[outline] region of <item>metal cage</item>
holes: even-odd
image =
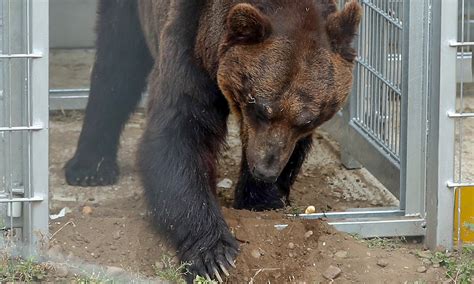
[[[360,0],[364,13],[356,45],[358,53],[353,91],[348,105],[333,119],[323,127],[340,142],[343,164],[350,169],[365,167],[401,202],[397,208],[354,209],[342,212],[302,215],[301,217],[311,219],[325,217],[339,229],[367,237],[398,236],[424,236],[428,245],[433,248],[440,245],[450,248],[453,244],[455,190],[460,201],[464,192],[474,185],[463,172],[467,160],[463,156],[463,121],[474,118],[474,114],[467,112],[463,102],[464,93],[462,84],[472,81],[472,42],[470,26],[474,4],[473,0]],[[88,90],[84,89],[51,91],[51,104],[54,109],[70,109],[83,108],[87,99]],[[457,82],[461,84],[459,97],[456,98]],[[347,1],[339,0],[341,7]]]
[[[0,5],[0,177],[0,228],[5,232],[3,240],[20,240],[26,244],[25,248],[33,248],[37,241],[47,234],[48,228],[48,54],[48,0],[1,0]]]

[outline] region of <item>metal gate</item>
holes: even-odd
[[[347,106],[332,120],[324,127],[340,142],[342,159],[345,166],[351,169],[365,167],[401,202],[399,208],[378,208],[330,214],[333,219],[329,222],[342,230],[359,234],[363,236],[425,236],[425,174],[426,152],[427,103],[429,84],[430,0],[413,1],[405,0],[360,0],[364,13],[356,45],[358,52],[353,91]]]
[[[27,244],[26,248],[32,248],[40,236],[46,236],[48,229],[48,48],[48,0],[1,0],[0,5],[0,204],[0,229],[7,232],[2,241],[9,239],[20,240]]]

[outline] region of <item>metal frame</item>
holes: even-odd
[[[456,52],[459,47],[474,46],[474,42],[457,41],[458,0],[359,0],[364,6],[367,13],[366,17],[372,16],[366,24],[379,25],[382,36],[388,37],[388,32],[384,31],[380,21],[389,21],[395,29],[404,30],[396,40],[401,42],[401,55],[393,51],[381,51],[380,57],[390,61],[401,60],[400,85],[395,85],[376,70],[370,63],[359,58],[355,74],[356,78],[367,75],[360,70],[368,70],[378,84],[385,84],[384,90],[391,90],[398,94],[401,112],[397,137],[398,151],[388,148],[378,141],[378,137],[367,131],[355,115],[361,106],[356,95],[367,87],[355,81],[353,91],[348,106],[323,127],[341,143],[341,154],[344,165],[350,169],[365,167],[391,192],[400,200],[400,208],[381,208],[325,213],[298,215],[306,219],[327,218],[330,224],[341,230],[358,234],[364,237],[385,236],[425,236],[426,244],[432,248],[439,246],[453,248],[454,190],[474,185],[461,179],[454,180],[455,122],[459,120],[473,118],[474,113],[456,112],[456,80],[464,80],[464,73],[460,78],[456,68],[460,64],[464,64],[465,54]],[[74,90],[51,90],[51,109],[73,109],[84,108],[87,102],[88,90],[84,89]],[[391,3],[403,4],[404,21],[396,21],[376,5],[391,5]],[[364,42],[357,41],[359,47],[363,44],[371,44],[372,35],[362,34]],[[373,18],[374,14],[380,16],[379,22]]]
[[[443,0],[441,1],[433,1],[432,5],[431,72],[431,89],[429,105],[429,125],[427,137],[428,141],[427,148],[427,202],[426,207],[427,229],[426,242],[429,247],[443,246],[449,248],[453,248],[454,193],[446,185],[454,176],[454,142],[455,124],[453,119],[449,118],[448,113],[455,109],[456,101],[456,66],[457,50],[449,44],[456,41],[457,35],[457,24],[458,10],[458,0]]]
[[[48,231],[48,133],[49,105],[48,81],[49,49],[48,26],[49,0],[24,0],[13,3],[19,7],[13,9],[9,9],[13,1],[1,2],[6,3],[8,10],[3,12],[7,14],[8,36],[9,43],[8,54],[0,54],[2,66],[11,66],[2,73],[6,78],[3,82],[7,82],[2,88],[6,90],[3,99],[8,100],[7,114],[12,114],[12,101],[17,100],[22,100],[21,115],[26,115],[22,126],[12,125],[11,119],[0,129],[0,133],[6,138],[4,147],[10,147],[5,153],[9,158],[3,161],[6,165],[5,177],[10,180],[6,185],[5,192],[0,197],[0,203],[7,203],[9,209],[21,205],[21,217],[13,217],[11,213],[6,228],[21,228],[21,238],[26,246],[22,246],[26,254],[35,253],[35,247],[42,242]],[[21,155],[12,158],[11,146],[11,138],[14,133],[21,135],[16,147],[20,147]],[[18,67],[25,78],[12,77],[11,65],[14,60],[24,60],[25,63]],[[12,32],[10,17],[20,24],[21,30]],[[18,44],[26,53],[15,53],[17,48],[12,52],[10,47]],[[25,82],[21,89],[11,89],[12,82],[17,83]],[[11,179],[15,176],[21,180],[20,187],[12,184]],[[12,165],[22,161],[21,169],[13,169]],[[20,12],[21,16],[10,14],[14,12]],[[15,36],[15,40],[10,39]]]
[[[424,236],[426,232],[425,207],[425,187],[427,107],[429,80],[428,66],[429,60],[429,0],[411,1],[396,0],[392,1],[403,5],[403,22],[398,23],[389,18],[375,5],[373,0],[361,0],[362,4],[369,8],[372,18],[375,13],[383,13],[379,15],[401,30],[401,58],[402,62],[401,77],[397,77],[400,81],[400,88],[393,84],[366,62],[359,60],[355,73],[356,77],[352,95],[348,105],[336,118],[325,125],[325,129],[335,136],[340,143],[343,163],[348,168],[365,167],[400,200],[400,207],[396,209],[378,208],[363,211],[317,214],[312,216],[302,215],[303,218],[328,218],[328,222],[340,230],[358,234],[364,237],[407,236]],[[360,105],[358,93],[365,87],[357,84],[368,77],[356,78],[362,75],[360,69],[364,68],[377,75],[375,79],[386,85],[385,91],[391,90],[399,94],[400,102],[400,114],[398,142],[394,143],[399,146],[398,155],[377,140],[377,136],[370,135],[357,120],[356,114]],[[365,35],[361,40],[372,40],[371,35]],[[377,94],[378,99],[388,99],[388,96]],[[390,68],[377,61],[379,68]],[[369,19],[370,24],[381,24]],[[394,56],[387,53],[380,56]],[[358,47],[362,44],[359,38]]]

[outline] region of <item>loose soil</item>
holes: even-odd
[[[50,189],[51,212],[56,213],[66,206],[73,211],[64,217],[50,222],[50,231],[54,236],[50,243],[52,254],[65,262],[94,264],[98,266],[109,266],[120,267],[133,274],[148,277],[154,276],[154,265],[166,254],[173,255],[151,227],[135,166],[136,143],[143,129],[144,115],[138,112],[126,127],[122,138],[119,160],[122,175],[118,185],[95,188],[72,187],[65,184],[63,169],[65,162],[73,155],[82,123],[82,113],[69,112],[64,114],[58,113],[51,117],[50,132]],[[218,193],[226,220],[241,245],[241,253],[237,261],[237,267],[227,281],[231,283],[268,283],[327,282],[323,275],[330,265],[340,268],[342,272],[335,282],[389,282],[440,281],[444,279],[444,270],[431,268],[425,273],[416,272],[423,262],[413,254],[421,245],[406,244],[396,249],[389,250],[377,247],[368,248],[367,244],[345,234],[337,232],[322,221],[308,221],[287,218],[284,212],[268,212],[260,213],[235,210],[228,207],[232,200],[232,189],[219,189]],[[380,184],[364,170],[348,171],[342,167],[338,158],[338,146],[323,133],[317,132],[313,150],[290,195],[294,206],[285,210],[302,212],[309,205],[314,205],[319,212],[378,206],[396,206],[396,200],[382,188]],[[240,156],[240,144],[235,122],[231,119],[228,142],[228,147],[219,163],[219,179],[228,178],[235,184],[237,180]],[[383,268],[377,265],[380,258],[386,260],[389,264]],[[283,229],[277,225],[287,225]]]
[[[323,277],[323,273],[331,266],[338,267],[341,271],[335,282],[391,283],[438,282],[445,280],[443,269],[427,265],[427,272],[417,272],[424,262],[414,254],[423,247],[411,241],[393,246],[377,245],[368,247],[367,243],[346,234],[337,232],[323,221],[309,221],[287,218],[284,212],[303,212],[307,206],[314,205],[318,212],[340,211],[352,208],[385,207],[398,206],[398,201],[375,179],[365,170],[347,170],[341,165],[338,145],[322,132],[316,132],[314,146],[292,190],[292,207],[280,212],[269,212],[259,213],[229,209],[232,199],[233,189],[219,189],[218,194],[225,218],[240,243],[241,252],[237,261],[237,268],[232,271],[227,283],[301,283],[332,282]],[[82,188],[65,185],[63,166],[74,153],[84,116],[79,112],[53,113],[50,125],[50,205],[52,213],[56,213],[66,206],[72,210],[66,216],[50,222],[51,241],[49,255],[58,261],[77,267],[121,267],[136,277],[155,277],[153,266],[161,261],[163,255],[173,255],[150,225],[141,186],[137,176],[135,161],[136,145],[144,126],[144,115],[140,113],[135,114],[125,128],[119,154],[121,177],[118,185],[95,188]],[[94,50],[53,50],[51,54],[50,83],[51,88],[87,88],[90,70],[94,54]],[[232,119],[229,124],[228,147],[219,162],[219,180],[229,178],[236,185],[241,154],[238,130]],[[63,271],[62,275],[52,273],[51,279],[74,279],[74,271]]]

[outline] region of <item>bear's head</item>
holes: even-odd
[[[329,119],[340,110],[350,92],[355,55],[352,43],[361,18],[361,6],[354,0],[348,3],[342,11],[337,11],[334,0],[320,0],[327,3],[322,5],[309,0],[279,0],[250,4],[242,3],[234,6],[228,14],[225,39],[220,47],[219,55],[218,80],[219,86],[240,121],[246,160],[254,176],[264,181],[271,182],[275,181],[289,160],[297,141],[310,135],[314,129]]]

